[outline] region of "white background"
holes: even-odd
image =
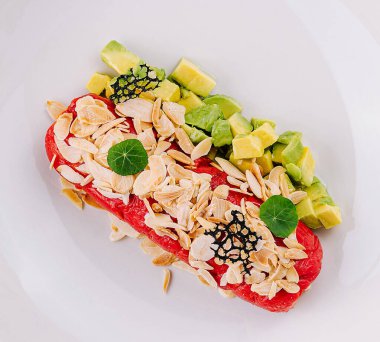
[[[150,340],[181,341],[287,341],[380,340],[378,329],[380,298],[378,199],[380,164],[378,154],[380,124],[380,3],[374,0],[194,1],[8,1],[0,0],[0,108],[2,121],[0,179],[0,341],[146,341]],[[49,170],[44,150],[44,133],[51,122],[43,109],[46,98],[65,102],[85,92],[84,85],[93,71],[108,71],[99,59],[99,51],[110,39],[117,39],[151,64],[164,67],[169,72],[181,56],[189,57],[217,78],[217,91],[236,97],[244,106],[244,115],[268,117],[276,120],[280,130],[291,129],[302,131],[317,160],[317,174],[328,184],[330,192],[342,208],[344,223],[333,230],[318,232],[324,248],[324,265],[320,276],[291,312],[284,314],[269,313],[236,299],[227,301],[210,289],[201,286],[192,276],[176,270],[169,295],[161,294],[162,270],[151,266],[149,259],[139,250],[137,241],[128,240],[113,244],[107,240],[109,229],[106,214],[90,209],[80,212],[59,195],[58,176]]]

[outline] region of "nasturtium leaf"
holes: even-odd
[[[135,139],[130,139],[121,142],[117,144],[110,148],[108,153],[107,160],[108,164],[113,171],[118,174],[123,176],[136,174],[144,169],[148,163],[148,157],[146,152],[142,144],[139,140]]]
[[[272,196],[260,206],[260,219],[266,224],[269,229],[275,236],[283,238],[287,237],[293,232],[296,227],[298,223],[298,216],[296,210],[296,206],[288,199],[282,196],[278,195]]]

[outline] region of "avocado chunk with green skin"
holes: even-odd
[[[252,168],[253,164],[253,160],[252,158],[244,159],[237,159],[234,157],[234,153],[232,152],[229,157],[229,161],[239,169],[243,172],[245,173],[246,170],[250,170]]]
[[[119,74],[124,74],[130,69],[134,67],[139,64],[140,58],[136,55],[126,49],[123,45],[116,41],[112,40],[105,46],[101,52],[101,58],[107,65],[113,69]]]
[[[232,141],[233,151],[235,159],[244,159],[260,157],[264,154],[264,149],[262,145],[261,139],[257,137],[250,134],[244,135],[239,135],[235,137]]]
[[[206,105],[196,108],[185,114],[185,120],[186,124],[190,125],[195,126],[208,132],[211,132],[214,123],[217,119],[224,117],[218,105],[214,104],[212,105]]]
[[[231,126],[231,130],[232,134],[234,137],[240,134],[246,134],[251,132],[253,127],[252,126],[248,120],[240,113],[236,113],[229,117],[228,120]]]
[[[226,145],[230,145],[232,141],[233,137],[231,132],[230,125],[228,121],[223,119],[219,119],[214,123],[211,133],[213,145],[216,147],[220,147]]]
[[[322,224],[318,218],[313,206],[313,204],[310,198],[306,196],[306,198],[296,205],[296,208],[299,219],[304,223],[310,228],[316,229],[322,227]]]
[[[274,130],[276,127],[276,123],[274,121],[267,119],[252,118],[251,121],[252,126],[253,124],[253,129],[255,130],[264,124],[267,123],[271,125]]]
[[[263,155],[264,156],[259,157],[256,159],[256,163],[261,167],[263,176],[267,175],[273,168],[272,155],[270,151],[271,150],[266,150]]]
[[[178,104],[183,105],[186,109],[186,113],[194,109],[204,105],[204,102],[196,95],[192,92],[182,88],[181,91],[181,98],[178,102]]]
[[[296,190],[296,189],[293,184],[291,180],[287,174],[285,172],[284,176],[287,183],[288,187],[291,192]]]
[[[298,137],[301,141],[302,137],[302,133],[301,132],[291,131],[286,131],[279,136],[278,141],[279,142],[285,144],[289,144],[291,140],[295,137]]]
[[[189,90],[193,91],[196,94],[204,97],[209,95],[209,94],[215,86],[216,84],[215,80],[205,73],[201,71],[198,67],[188,60],[184,58],[182,58],[170,76],[174,80]]]
[[[289,143],[282,152],[282,160],[285,165],[290,163],[297,164],[297,163],[300,159],[303,153],[303,146],[301,141],[299,137],[293,137],[290,141]]]
[[[192,142],[196,144],[204,140],[209,137],[203,131],[198,129],[194,127],[189,126],[185,124],[182,127],[189,137]]]
[[[161,82],[159,86],[153,90],[153,94],[157,97],[161,98],[164,101],[178,102],[180,99],[180,89],[178,85],[166,79]]]
[[[308,187],[304,188],[308,196],[312,201],[317,200],[321,198],[329,196],[326,188],[323,184],[318,181],[314,183]]]
[[[301,169],[296,165],[292,163],[288,163],[290,164],[286,164],[286,167],[285,165],[288,174],[291,178],[297,182],[301,181],[302,176]]]
[[[242,110],[242,106],[234,99],[230,97],[224,95],[216,94],[217,95],[212,95],[207,97],[202,101],[207,104],[216,104],[220,107],[225,119],[227,119],[235,113],[239,112],[239,114]]]
[[[272,151],[272,161],[275,163],[281,164],[283,163],[282,154],[283,150],[287,147],[285,146],[287,145],[276,142],[273,146]]]
[[[297,164],[298,165],[300,169],[302,174],[301,183],[306,186],[310,186],[312,184],[314,175],[315,166],[315,162],[313,158],[310,150],[308,147],[304,147],[302,155],[300,159]]]
[[[91,77],[86,86],[87,90],[91,93],[93,93],[97,95],[99,95],[103,92],[111,78],[110,76],[98,73],[94,73]]]
[[[314,209],[317,217],[322,224],[324,228],[329,229],[341,223],[342,221],[340,209],[339,207],[327,204],[320,204],[322,205],[315,206]]]
[[[276,142],[278,138],[278,137],[273,128],[269,123],[265,123],[251,133],[251,135],[256,136],[261,139],[263,147],[266,148],[270,146]]]

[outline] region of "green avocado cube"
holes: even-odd
[[[291,180],[287,174],[285,172],[284,176],[287,183],[288,187],[291,192],[296,190],[296,189],[293,184]]]
[[[326,188],[322,183],[318,182],[317,182],[315,183],[314,183],[310,186],[305,188],[304,191],[306,191],[308,195],[312,201],[328,196],[328,193]]]
[[[213,145],[216,147],[220,147],[226,145],[230,145],[232,141],[233,137],[231,132],[230,125],[228,121],[223,119],[217,119],[219,120],[215,121],[211,133]]]
[[[275,163],[282,164],[283,162],[282,153],[283,151],[286,147],[286,145],[277,142],[277,143],[274,144],[272,150],[272,161]]]
[[[313,158],[310,150],[308,147],[304,147],[303,150],[302,155],[300,159],[297,164],[298,165],[300,169],[302,174],[301,183],[306,186],[310,186],[313,182],[315,166],[315,162]]]
[[[304,150],[303,147],[301,140],[299,137],[296,136],[291,139],[289,143],[282,152],[282,156],[283,164],[286,164],[285,165],[290,163],[297,164],[297,163],[300,159],[302,155]]]
[[[262,173],[263,176],[267,175],[273,168],[272,155],[270,151],[271,150],[266,150],[263,155],[264,156],[259,157],[256,159],[256,163],[261,167]]]
[[[196,95],[191,91],[182,88],[181,91],[181,98],[178,102],[178,104],[183,105],[186,109],[186,113],[187,113],[194,109],[204,105],[203,101]]]
[[[200,142],[209,137],[202,131],[194,127],[189,126],[185,124],[181,126],[182,127],[189,137],[192,142],[196,144]]]
[[[270,146],[276,142],[278,138],[277,134],[276,134],[274,129],[269,123],[265,123],[251,133],[251,135],[256,136],[261,139],[263,147],[266,148]]]
[[[310,198],[306,196],[306,198],[296,205],[296,209],[299,219],[309,227],[314,229],[322,227],[322,224],[318,218],[314,209],[313,204]]]
[[[315,206],[315,212],[317,217],[324,227],[324,228],[329,229],[341,223],[342,221],[340,209],[339,207],[327,204],[323,204]]]
[[[234,99],[225,95],[215,94],[217,95],[212,95],[207,97],[202,101],[207,104],[218,104],[223,114],[225,119],[227,119],[235,113],[239,112],[239,114],[242,110],[242,106]]]
[[[291,140],[295,137],[298,137],[301,141],[302,137],[302,133],[301,132],[293,131],[286,131],[279,136],[278,141],[279,142],[285,144],[289,144]]]
[[[257,137],[250,134],[244,135],[239,135],[235,137],[232,141],[233,151],[235,159],[244,159],[260,157],[264,154],[264,149],[261,140]]]
[[[198,67],[188,60],[184,58],[182,58],[170,76],[174,80],[189,90],[193,91],[196,94],[204,97],[208,95],[212,90],[216,84],[215,80],[205,73],[201,71]]]
[[[276,123],[274,121],[267,119],[252,118],[251,120],[251,124],[252,124],[254,130],[255,130],[261,126],[266,123],[270,124],[273,128],[274,130],[276,127]]]
[[[138,65],[140,61],[139,57],[126,49],[123,45],[116,41],[112,40],[105,46],[101,52],[101,58],[107,65],[113,69],[119,74],[125,74],[130,69]]]
[[[206,105],[196,108],[185,114],[185,120],[186,124],[190,125],[195,126],[208,132],[211,132],[214,123],[217,119],[224,117],[218,105],[214,104],[212,105]]]
[[[229,157],[229,161],[239,169],[243,172],[245,173],[246,170],[250,170],[252,168],[253,164],[253,160],[252,158],[244,159],[236,159],[233,152],[232,152]]]
[[[103,92],[111,78],[110,76],[98,73],[94,73],[91,77],[86,86],[87,90],[91,93],[95,93],[93,94],[99,95]]]
[[[253,127],[252,126],[248,120],[240,113],[236,113],[229,117],[228,120],[231,126],[231,130],[234,137],[240,134],[246,134],[251,132]]]
[[[158,87],[153,90],[153,94],[158,98],[160,98],[164,101],[178,102],[180,99],[180,89],[178,85],[166,79],[160,83],[159,87]]]
[[[301,181],[302,177],[302,173],[300,168],[296,165],[292,163],[288,163],[290,164],[286,164],[286,167],[285,165],[288,174],[293,180],[297,182]]]

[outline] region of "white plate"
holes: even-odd
[[[257,1],[207,1],[154,1],[147,3],[137,1],[81,2],[27,1],[7,2],[0,15],[1,63],[1,153],[0,308],[0,333],[2,341],[146,341],[150,340],[259,341],[307,340],[312,341],[348,340],[355,337],[374,341],[379,316],[380,296],[378,201],[380,164],[377,151],[380,122],[380,47],[359,20],[343,5],[335,0],[311,1]],[[60,195],[57,173],[49,171],[44,149],[44,135],[50,121],[44,110],[45,99],[55,99],[68,103],[70,99],[85,92],[84,85],[92,72],[108,70],[100,61],[99,50],[110,39],[119,40],[152,64],[170,70],[181,56],[188,56],[217,78],[217,91],[233,96],[243,103],[246,115],[268,117],[276,120],[281,130],[290,129],[302,131],[317,160],[317,174],[328,184],[330,192],[342,208],[344,224],[330,231],[318,231],[324,250],[323,270],[309,292],[303,296],[294,309],[286,314],[273,314],[238,300],[224,300],[215,291],[201,286],[192,276],[176,270],[169,295],[161,293],[162,269],[152,267],[148,257],[140,252],[137,241],[129,240],[114,244],[108,241],[109,226],[105,213],[90,209],[80,212]]]

